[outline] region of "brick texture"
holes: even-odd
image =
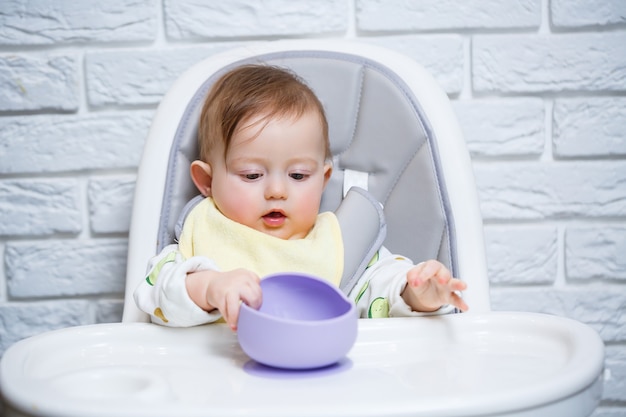
[[[624,50],[622,46],[626,41],[626,33],[600,33],[584,33],[541,35],[534,34],[496,35],[486,35],[476,36],[473,43],[473,81],[476,92],[505,93],[592,91],[626,91],[626,70]]]
[[[626,282],[626,244],[626,227],[615,227],[608,225],[600,227],[568,227],[565,236],[565,252],[566,278],[573,280],[591,280],[598,279],[617,280]]]
[[[74,55],[60,55],[56,54],[44,55],[4,54],[0,56],[0,88],[3,93],[0,99],[0,111],[62,111],[66,112],[77,111],[79,104],[78,77],[78,58]]]
[[[513,2],[504,2],[496,0],[476,1],[442,0],[429,0],[417,2],[411,2],[400,0],[356,0],[358,28],[364,31],[389,31],[412,30],[418,31],[429,30],[454,30],[479,28],[485,30],[500,28],[514,29],[519,28],[537,28],[541,20],[541,2],[537,0],[524,0]]]
[[[488,271],[491,285],[495,287],[510,284],[515,285],[554,284],[557,274],[558,232],[555,227],[536,226],[532,227],[526,226],[521,227],[503,226],[487,226],[485,230],[485,239],[488,250],[487,256],[490,261]]]
[[[373,37],[364,39],[365,42],[381,46],[401,53],[412,58],[426,68],[435,78],[440,86],[450,95],[456,95],[460,93],[463,87],[464,67],[464,41],[461,36],[439,35],[435,36],[397,36]]]
[[[457,116],[462,129],[470,152],[474,160],[489,158],[517,157],[536,158],[544,152],[545,146],[545,124],[544,120],[545,106],[542,100],[537,98],[525,98],[511,99],[505,98],[503,99],[461,100],[454,103]]]
[[[82,229],[82,213],[77,179],[71,178],[60,178],[58,179],[14,179],[0,180],[0,199],[3,203],[0,207],[0,213],[2,220],[0,224],[0,236],[45,236],[57,233],[78,234]]]
[[[84,0],[77,2],[70,0],[56,0],[52,2],[45,0],[3,0],[3,11],[0,15],[0,44],[11,45],[49,45],[84,42],[145,41],[152,40],[156,37],[157,2],[153,0],[109,0],[105,2],[97,0]]]
[[[626,124],[626,99],[622,97],[583,98],[561,99],[555,100],[553,114],[553,141],[554,157],[559,158],[577,158],[626,156],[626,136],[623,129]]]
[[[550,3],[551,19],[553,25],[558,28],[577,28],[591,26],[608,26],[626,23],[626,3],[621,0],[552,0]]]
[[[343,34],[348,26],[348,11],[347,2],[340,0],[317,0],[313,8],[308,2],[296,2],[288,0],[269,0],[258,2],[239,0],[228,1],[214,0],[164,0],[164,6],[166,14],[165,23],[167,35],[175,39],[212,38],[227,38],[253,36],[289,36],[298,35]]]
[[[135,176],[128,175],[121,177],[117,176],[113,177],[91,178],[88,184],[88,196],[91,225],[91,230],[95,233],[128,233],[130,220],[129,214],[132,209],[133,198],[135,185]]]
[[[7,244],[5,248],[5,264],[9,296],[13,298],[49,297],[120,293],[124,290],[125,261],[123,262],[127,249],[126,240],[95,239],[88,241],[75,240],[71,241],[50,240],[39,242],[15,242]]]
[[[0,145],[5,151],[0,154],[0,173],[9,174],[21,174],[119,168],[134,168],[138,164],[153,112],[153,110],[128,113],[119,112],[78,115],[35,115],[27,117],[10,117],[0,118]]]

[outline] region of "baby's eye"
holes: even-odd
[[[299,181],[304,180],[307,176],[306,174],[300,173],[291,173],[290,176],[293,179]]]
[[[259,179],[261,176],[261,174],[257,173],[250,173],[246,174],[242,174],[242,177],[246,180],[252,181],[255,180]]]

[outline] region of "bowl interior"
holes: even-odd
[[[319,278],[301,274],[292,273],[269,276],[260,281],[263,294],[263,301],[259,312],[279,318],[294,320],[315,321],[331,319],[346,314],[351,308],[350,302],[331,284]]]

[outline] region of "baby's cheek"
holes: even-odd
[[[215,201],[218,208],[223,215],[236,222],[249,226],[250,220],[255,209],[254,204],[243,196],[245,195],[233,192]]]
[[[308,210],[307,208],[300,210],[300,219],[299,223],[305,228],[312,228],[315,224],[319,212],[317,209],[311,210],[309,206]]]

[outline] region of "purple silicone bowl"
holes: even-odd
[[[357,323],[358,319],[355,305],[336,287],[324,280],[310,275],[299,273],[283,273],[266,276],[261,282],[264,302],[258,311],[244,304],[241,305],[238,322],[238,340],[244,352],[259,363],[274,367],[289,369],[310,369],[332,365],[344,357],[353,346],[357,335]]]

